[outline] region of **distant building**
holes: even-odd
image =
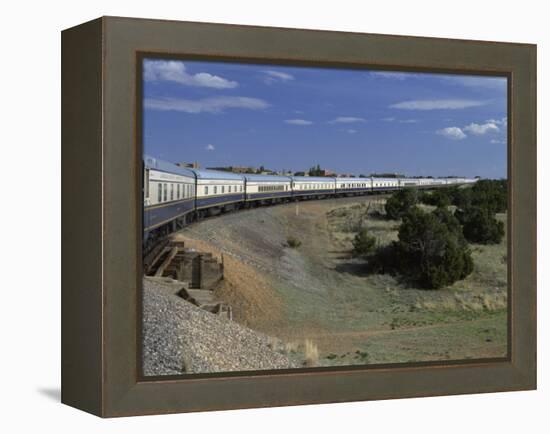
[[[301,171],[300,172],[296,172],[295,171],[294,176],[309,176],[309,173],[307,172]]]
[[[336,172],[326,169],[321,169],[319,173],[321,174],[318,176],[327,177],[331,177],[336,175]]]
[[[224,167],[209,167],[206,169],[212,170],[223,171],[235,173],[256,173],[256,169],[251,167],[237,166],[228,166]]]

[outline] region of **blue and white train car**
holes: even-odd
[[[400,185],[400,178],[372,178],[372,191],[376,192],[379,191],[391,191],[399,189]]]
[[[419,179],[417,178],[400,178],[399,181],[399,186],[402,188],[415,188],[419,186]]]
[[[146,234],[152,230],[180,219],[184,219],[194,210],[195,194],[195,175],[191,170],[144,155],[143,198],[143,227]]]
[[[350,195],[355,194],[370,192],[372,189],[372,182],[371,178],[335,178],[336,194],[346,194]]]
[[[284,176],[262,175],[246,174],[244,177],[246,181],[246,201],[249,202],[257,201],[264,202],[272,202],[292,197],[292,178]]]
[[[213,214],[223,211],[238,208],[244,203],[245,191],[245,177],[236,173],[209,170],[191,169],[194,173],[196,177],[196,210],[200,215]]]
[[[433,183],[433,179],[431,178],[419,178],[418,181],[418,187],[422,189],[430,188],[431,187]]]
[[[443,178],[435,178],[431,179],[431,187],[437,188],[435,187],[443,187],[447,185],[447,180]]]
[[[335,178],[327,177],[292,176],[292,189],[294,197],[317,197],[335,194]]]

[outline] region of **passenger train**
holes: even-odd
[[[143,168],[143,213],[144,247],[151,243],[157,238],[184,226],[193,220],[238,209],[299,200],[360,195],[381,192],[388,192],[405,188],[432,188],[473,183],[478,179],[464,178],[354,178],[332,177],[282,176],[231,173],[219,171],[185,168],[144,155]]]

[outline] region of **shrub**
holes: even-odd
[[[465,209],[471,206],[486,207],[490,213],[499,213],[507,211],[507,180],[479,180],[469,188],[452,187],[447,192],[452,204],[461,209]]]
[[[288,239],[287,237],[287,246],[291,248],[298,248],[300,245],[301,247],[301,241],[293,237],[289,237]]]
[[[470,251],[458,225],[453,221],[454,217],[443,210],[433,213],[426,213],[415,207],[410,209],[403,217],[403,221],[399,230],[399,239],[392,248],[397,271],[405,277],[424,288],[435,289],[450,285],[456,281],[463,279],[473,271],[473,262]]]
[[[396,192],[386,201],[385,208],[387,218],[395,220],[399,219],[413,206],[418,202],[418,192],[414,189],[404,189]]]
[[[461,224],[462,222],[464,236],[468,241],[481,244],[497,244],[501,242],[504,235],[504,224],[496,219],[490,209],[486,207],[476,206],[472,206],[462,210],[458,210],[456,214]]]
[[[472,186],[471,190],[472,198],[471,205],[479,207],[483,207],[487,208],[490,214],[506,212],[507,208],[507,180],[479,180]]]
[[[462,230],[460,222],[454,214],[446,208],[440,208],[436,208],[433,212],[433,214],[439,221],[447,226],[449,230],[458,235],[462,234]]]
[[[446,207],[451,205],[451,198],[445,190],[436,190],[432,192],[424,192],[420,197],[420,201],[425,204],[434,206],[439,207]]]
[[[369,256],[373,254],[375,249],[376,241],[375,237],[369,235],[369,231],[367,229],[363,229],[358,232],[352,242],[353,246],[353,254],[356,256]]]
[[[472,199],[472,188],[467,188],[453,187],[448,190],[448,195],[450,199],[452,204],[459,208],[465,208],[471,205]]]
[[[387,245],[378,247],[373,255],[368,260],[367,268],[369,272],[379,274],[394,274],[400,271],[396,259],[396,251],[398,246],[396,242],[393,242]]]

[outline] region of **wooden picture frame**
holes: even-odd
[[[65,30],[62,34],[62,403],[105,417],[289,405],[536,389],[536,45],[381,35],[105,17]],[[139,62],[144,53],[190,58],[283,64],[498,75],[508,77],[508,126],[509,224],[508,269],[509,298],[508,357],[502,359],[364,366],[358,368],[318,369],[201,375],[185,378],[142,378],[139,370],[141,251],[141,130],[137,127],[140,107]]]

